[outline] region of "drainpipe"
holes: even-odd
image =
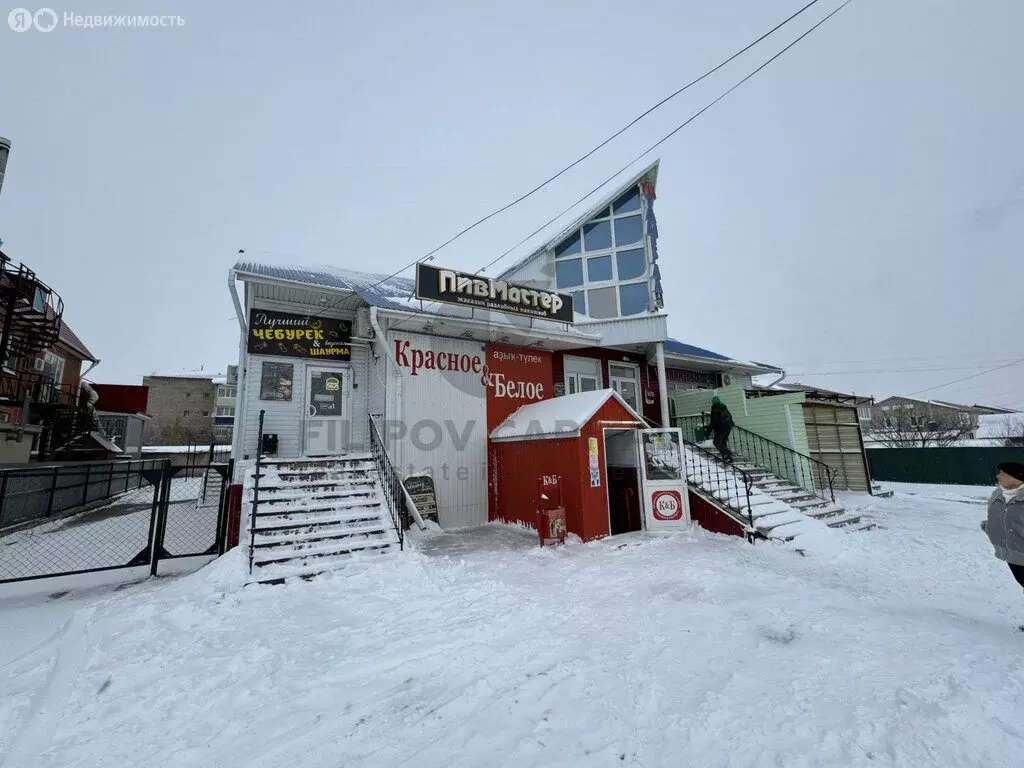
[[[248,331],[245,317],[245,313],[238,295],[236,270],[232,268],[229,272],[229,291],[232,297],[240,330],[238,370],[238,379],[236,383],[236,393],[243,396],[236,396],[235,415],[232,430],[232,457],[240,462],[244,454],[245,410],[244,384],[247,377],[246,366],[247,359],[246,350],[247,335]],[[255,450],[259,451],[259,445]]]
[[[780,376],[776,379],[765,386],[766,389],[770,389],[784,380],[787,375],[785,371],[782,371]]]
[[[402,418],[402,394],[403,375],[398,363],[388,353],[387,340],[379,321],[376,306],[371,305],[369,309],[370,324],[379,343],[384,357],[395,370],[395,410],[398,416]],[[400,482],[406,509],[421,530],[425,530],[426,526],[423,519],[408,493],[405,489],[404,484]],[[387,395],[385,391],[385,408],[387,404]]]
[[[668,400],[667,381],[665,364],[664,347],[663,341],[656,344],[656,365],[660,399],[661,425],[664,429],[670,426],[670,414]]]

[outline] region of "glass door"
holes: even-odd
[[[347,450],[349,443],[349,420],[348,415],[349,395],[349,371],[345,369],[310,367],[307,371],[306,403],[307,407],[303,453],[308,456],[337,454]]]

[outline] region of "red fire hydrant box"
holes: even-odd
[[[565,540],[567,531],[565,510],[562,506],[561,479],[560,475],[542,475],[538,480],[537,517],[537,528],[541,546],[554,543],[562,544]]]

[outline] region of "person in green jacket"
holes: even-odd
[[[734,424],[730,411],[717,395],[713,397],[710,418],[709,430],[713,437],[713,443],[722,458],[729,463],[733,460],[733,454],[728,445],[728,438]]]

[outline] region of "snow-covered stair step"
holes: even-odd
[[[289,483],[324,480],[338,480],[348,478],[364,477],[375,471],[375,466],[371,463],[354,464],[341,468],[307,468],[282,471],[260,471],[260,488],[264,488],[264,484],[273,485],[275,480],[279,483]]]
[[[844,528],[855,525],[861,522],[861,515],[850,514],[846,516],[823,520],[828,527],[836,529],[840,528]]]
[[[766,494],[769,494],[779,500],[788,503],[810,501],[817,498],[812,494],[801,488],[796,488],[791,490],[789,489],[764,489]]]
[[[279,483],[267,484],[261,483],[259,490],[261,499],[273,497],[278,495],[302,493],[304,489],[310,492],[329,491],[333,489],[371,486],[376,483],[372,475],[366,475],[357,478],[345,479],[346,478],[311,481],[299,483]]]
[[[261,498],[257,506],[257,515],[273,515],[288,514],[364,505],[371,506],[380,502],[377,490],[372,489],[355,493],[343,495],[324,497],[311,496],[294,498],[286,501],[265,503]]]
[[[795,509],[806,510],[811,510],[815,508],[821,508],[826,507],[829,503],[817,497],[810,497],[812,498],[796,501],[786,502]]]
[[[308,528],[312,526],[322,526],[334,524],[349,524],[380,519],[380,510],[375,510],[362,507],[354,507],[347,510],[333,510],[327,513],[299,515],[275,516],[269,521],[258,515],[255,527],[257,533],[261,532],[282,531]]]
[[[261,466],[272,466],[293,467],[297,465],[330,465],[353,461],[372,461],[372,455],[365,452],[359,452],[355,453],[341,454],[336,455],[319,457],[310,457],[290,459],[269,459],[265,458],[261,460]]]
[[[386,526],[379,520],[363,521],[353,524],[322,527],[298,533],[294,532],[257,533],[254,540],[256,547],[266,549],[283,547],[301,543],[328,540],[339,540],[348,537],[370,534],[388,534],[393,528]]]
[[[254,554],[253,563],[254,567],[298,561],[306,562],[314,558],[335,557],[361,551],[387,549],[393,542],[379,532],[376,536],[366,535],[343,540],[334,540],[319,542],[310,542],[297,547],[289,548],[257,549]]]
[[[272,582],[280,582],[290,578],[301,577],[310,577],[341,569],[362,559],[387,554],[393,549],[390,545],[359,549],[332,557],[314,558],[295,563],[269,565],[261,566],[252,573],[252,581],[263,583]]]
[[[819,508],[805,510],[805,514],[816,519],[825,519],[842,515],[846,513],[846,508],[838,504],[830,504]]]
[[[766,535],[770,535],[782,527],[800,523],[806,523],[807,519],[797,513],[791,511],[769,516],[768,518],[755,520],[755,526],[758,531]]]
[[[289,504],[306,502],[307,503],[368,497],[376,496],[376,491],[372,482],[367,482],[358,485],[328,492],[295,493],[295,492],[261,495],[258,501],[258,505],[262,510],[279,509]]]

